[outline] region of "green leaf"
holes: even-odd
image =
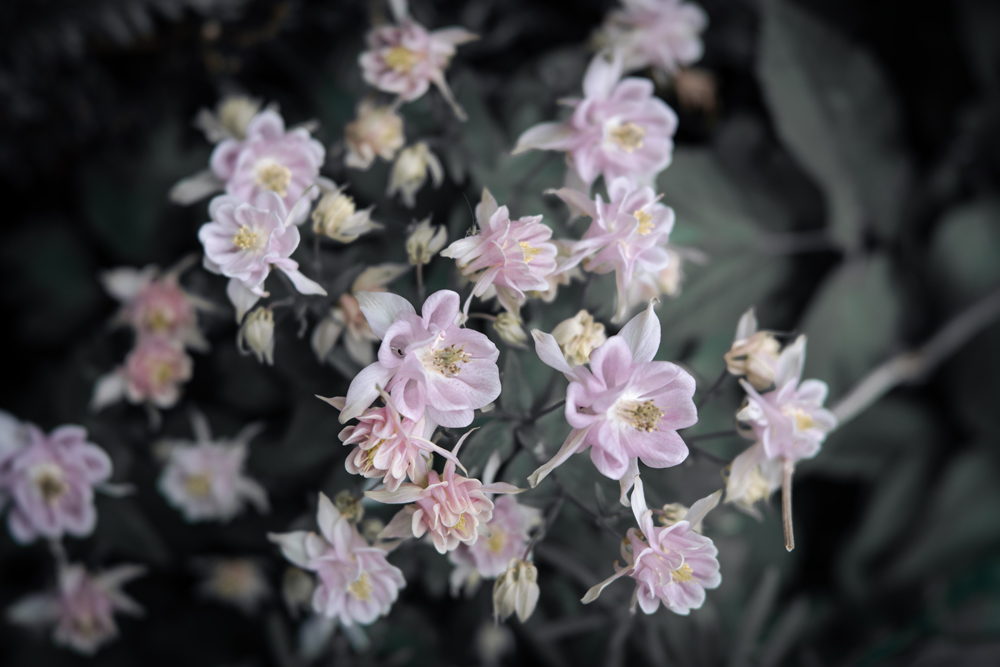
[[[518,353],[512,349],[508,349],[506,353],[506,360],[502,380],[502,392],[500,398],[501,405],[505,411],[515,414],[527,414],[531,409],[533,403],[531,387],[528,382],[521,362]]]
[[[99,520],[94,533],[95,539],[130,557],[162,566],[169,563],[171,556],[164,542],[153,526],[142,513],[133,499],[113,499],[98,496],[96,503]]]
[[[955,306],[966,305],[1000,283],[1000,262],[996,262],[1000,252],[1000,200],[993,197],[972,202],[950,210],[940,222],[932,240],[933,275],[938,276],[940,284],[948,293],[947,298]]]

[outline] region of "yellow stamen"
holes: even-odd
[[[420,59],[418,55],[412,51],[402,46],[395,46],[384,57],[385,64],[394,71],[398,73],[408,73]]]
[[[523,250],[525,261],[526,263],[530,263],[540,252],[540,249],[532,246],[527,242],[519,242],[519,244]]]
[[[618,417],[630,425],[637,430],[647,432],[651,432],[656,430],[659,422],[665,413],[662,409],[658,408],[651,399],[642,403],[634,401],[630,401],[623,404],[618,407]]]
[[[797,409],[794,414],[796,422],[796,429],[802,431],[817,427],[811,415],[800,409]]]
[[[434,370],[446,377],[453,377],[459,374],[461,370],[461,364],[465,364],[471,360],[471,355],[464,351],[464,346],[451,345],[451,346],[433,351],[430,355],[429,364]]]
[[[455,531],[460,533],[464,533],[466,528],[466,518],[465,514],[462,514],[457,523],[452,527]]]
[[[291,182],[292,177],[292,173],[289,168],[272,161],[268,161],[257,168],[257,184],[262,188],[273,191],[281,197],[287,196],[287,189]]]
[[[363,474],[369,471],[374,467],[374,459],[379,449],[385,441],[384,439],[380,439],[377,444],[366,452],[364,465],[362,469]]]
[[[258,243],[258,234],[246,225],[242,225],[236,234],[233,236],[232,241],[234,245],[242,250],[245,250],[256,247]]]
[[[506,543],[506,534],[502,531],[498,529],[492,529],[493,531],[491,536],[487,540],[487,547],[493,552],[499,554],[502,550]]]
[[[34,481],[44,502],[49,505],[54,505],[63,495],[69,488],[62,479],[60,474],[55,471],[46,471]]]
[[[173,318],[171,314],[162,310],[154,310],[147,315],[147,326],[149,330],[156,332],[162,332],[171,328],[173,324]]]
[[[168,383],[173,377],[173,371],[170,365],[166,363],[161,363],[156,368],[153,374],[154,385],[162,385]]]
[[[184,482],[185,489],[191,497],[203,498],[211,495],[212,485],[211,478],[207,475],[202,473],[187,476]]]
[[[671,571],[671,577],[673,582],[678,583],[682,583],[689,582],[694,580],[692,567],[686,563],[679,568],[679,569]]]
[[[356,600],[366,601],[370,600],[373,592],[373,587],[367,572],[362,572],[360,578],[348,585],[348,593]]]
[[[640,209],[635,211],[633,215],[637,220],[639,224],[638,232],[642,235],[646,235],[653,230],[654,226],[652,222],[652,215],[644,210]]]
[[[629,122],[611,129],[608,133],[610,139],[622,150],[628,153],[631,153],[643,147],[643,140],[646,132],[643,127],[633,122]]]

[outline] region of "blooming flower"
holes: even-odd
[[[298,224],[308,216],[308,205],[299,204],[300,198],[314,200],[319,193],[311,186],[316,182],[325,157],[325,148],[303,128],[294,129],[286,132],[283,117],[273,110],[265,110],[256,115],[247,127],[245,140],[226,139],[217,145],[211,156],[211,168],[216,177],[225,182],[225,191],[239,202],[257,203],[262,192],[273,192],[282,200],[285,210],[291,211],[292,221]]]
[[[532,488],[575,453],[590,448],[592,462],[603,475],[621,481],[622,503],[627,505],[625,494],[637,472],[637,459],[652,467],[660,468],[678,465],[688,456],[688,449],[676,430],[692,426],[698,419],[693,399],[695,380],[675,363],[652,361],[660,342],[660,324],[650,303],[645,312],[632,319],[621,331],[591,353],[589,369],[585,366],[570,367],[554,336],[533,330],[538,355],[544,363],[564,373],[571,382],[567,390],[565,416],[573,429],[556,455],[528,478]]]
[[[479,536],[479,526],[491,521],[494,507],[490,494],[500,493],[511,494],[524,491],[502,481],[484,485],[480,480],[467,478],[456,473],[457,452],[471,431],[461,437],[440,475],[428,465],[425,484],[403,483],[395,491],[383,490],[366,491],[366,496],[378,502],[390,504],[408,504],[396,514],[379,536],[383,538],[421,537],[428,532],[437,551],[443,554],[456,548],[460,543],[475,544]]]
[[[300,241],[298,229],[292,225],[282,200],[274,192],[260,192],[253,203],[243,202],[231,196],[221,196],[212,200],[209,207],[211,221],[200,228],[199,237],[205,249],[204,265],[207,270],[230,278],[226,293],[237,310],[237,322],[262,297],[268,294],[262,287],[273,266],[285,273],[300,293],[326,295],[325,289],[298,271],[298,263],[290,258]]]
[[[758,391],[765,390],[774,384],[775,375],[779,354],[780,344],[772,332],[757,330],[757,320],[752,306],[741,317],[731,349],[724,355],[728,372],[736,376],[742,376]]]
[[[237,340],[237,346],[241,354],[246,355],[252,354],[257,358],[258,362],[273,365],[274,361],[274,322],[273,313],[270,308],[258,307],[248,315],[238,331]]]
[[[661,295],[675,297],[679,295],[684,278],[683,266],[685,262],[703,264],[707,259],[705,255],[699,251],[689,248],[681,248],[668,243],[663,246],[669,258],[665,268],[638,264],[634,270],[631,282],[626,286],[626,311]]]
[[[345,142],[348,148],[345,164],[349,167],[361,170],[367,170],[377,156],[387,161],[393,161],[397,151],[406,143],[403,132],[403,120],[393,106],[376,106],[369,98],[360,102],[357,108],[357,118],[345,126]]]
[[[313,595],[313,610],[327,617],[337,619],[345,626],[356,624],[367,625],[389,612],[405,582],[401,571],[387,562],[385,552],[381,547],[369,545],[358,533],[356,527],[339,513],[331,501],[322,492],[319,499],[318,520],[321,535],[304,531],[281,534],[269,534],[269,539],[279,545],[285,558],[298,567],[317,573],[320,581]]]
[[[180,398],[182,384],[190,380],[192,373],[192,361],[179,343],[160,336],[151,336],[139,340],[136,346],[128,355],[123,366],[98,379],[90,407],[96,411],[125,399],[134,404],[145,404],[165,409],[173,407]]]
[[[196,441],[182,441],[171,443],[167,463],[158,481],[158,487],[170,505],[181,511],[188,522],[213,521],[228,522],[242,512],[247,501],[263,513],[268,511],[267,494],[263,487],[243,472],[250,441],[263,430],[262,424],[250,424],[231,440],[213,441],[207,420],[199,413],[194,413],[191,418]]]
[[[621,50],[624,71],[638,70],[651,65],[674,75],[678,70],[699,60],[703,53],[701,34],[707,26],[708,20],[704,11],[699,5],[679,0],[622,0],[622,8],[610,13],[598,36],[599,43]]]
[[[500,207],[488,190],[484,188],[481,202],[476,206],[475,213],[479,229],[477,233],[454,242],[440,254],[445,257],[454,258],[463,275],[474,281],[475,286],[464,306],[466,315],[473,296],[482,296],[492,285],[500,303],[508,311],[517,315],[526,298],[525,290],[545,290],[549,287],[546,277],[556,269],[557,246],[549,242],[553,230],[540,222],[543,216],[530,216],[511,221],[507,206]]]
[[[444,175],[443,168],[437,156],[432,153],[425,142],[420,142],[401,151],[394,164],[387,191],[389,198],[399,192],[405,206],[412,209],[415,205],[415,195],[426,183],[428,171],[430,173],[435,188],[439,187],[443,181]]]
[[[371,215],[374,205],[357,212],[353,197],[343,194],[344,186],[324,193],[312,214],[314,232],[343,243],[351,243],[367,232],[385,228],[381,224],[371,220]]]
[[[413,101],[421,97],[433,83],[461,120],[466,120],[466,114],[456,102],[444,76],[444,72],[455,53],[456,46],[475,40],[477,36],[459,27],[447,28],[429,32],[409,16],[406,0],[392,0],[390,4],[396,24],[372,28],[367,37],[368,50],[362,53],[359,58],[365,81],[379,90],[399,95],[402,101]]]
[[[561,322],[553,329],[552,334],[571,368],[588,363],[592,352],[607,341],[604,324],[595,321],[592,315],[587,310],[580,310],[574,317]]]
[[[441,249],[447,241],[447,230],[444,225],[434,226],[430,223],[431,217],[429,216],[423,220],[410,226],[406,242],[406,247],[409,263],[413,265],[426,265]]]
[[[56,643],[86,655],[92,655],[102,645],[117,637],[118,629],[114,619],[115,611],[139,617],[143,612],[142,608],[120,589],[123,585],[145,573],[146,568],[138,565],[123,565],[95,574],[90,573],[80,564],[60,564],[57,589],[50,592],[32,594],[18,601],[7,610],[7,618],[11,623],[36,628],[54,627],[53,639]]]
[[[653,614],[662,603],[675,614],[688,615],[691,609],[699,609],[705,601],[705,590],[717,588],[721,582],[716,548],[711,539],[697,533],[692,529],[718,502],[721,492],[717,492],[695,503],[682,520],[665,527],[655,526],[652,520],[652,511],[647,508],[640,476],[634,478],[635,489],[632,494],[631,504],[639,529],[630,528],[623,542],[621,552],[626,565],[622,567],[615,563],[616,574],[590,589],[582,600],[586,604],[596,599],[604,588],[616,579],[626,575],[636,580],[637,588],[632,607],[633,612],[637,602],[645,614]]]
[[[8,517],[8,527],[15,541],[22,544],[33,542],[37,538],[59,539],[65,534],[84,538],[92,533],[97,519],[94,504],[94,488],[108,480],[112,472],[112,463],[106,453],[96,445],[87,441],[87,431],[79,426],[69,425],[58,427],[47,436],[34,424],[10,424],[13,418],[3,412],[7,426],[4,430],[14,437],[0,448],[0,508],[9,499],[12,504]]]
[[[555,301],[559,287],[568,286],[574,279],[579,280],[585,279],[579,265],[563,269],[571,259],[575,242],[567,240],[552,240],[551,243],[557,248],[556,267],[555,271],[546,276],[547,286],[546,290],[531,290],[527,292],[527,297],[540,299],[545,303],[551,303]]]
[[[494,617],[500,620],[505,620],[516,612],[520,622],[524,623],[532,615],[538,600],[540,592],[537,582],[537,568],[532,564],[517,558],[511,560],[510,565],[496,580],[493,591]]]
[[[261,604],[271,596],[271,589],[260,564],[255,558],[202,558],[194,561],[194,568],[202,576],[196,590],[202,597],[234,606],[247,614],[254,614]]]
[[[207,109],[200,109],[194,121],[195,126],[202,130],[209,142],[216,143],[228,139],[243,141],[246,137],[249,124],[259,112],[262,105],[261,100],[243,95],[228,95],[219,101],[214,112]]]
[[[459,312],[459,295],[453,291],[441,290],[430,295],[424,303],[421,316],[417,316],[412,305],[401,297],[387,293],[359,292],[356,296],[373,333],[382,340],[377,361],[360,372],[351,383],[340,419],[342,423],[356,417],[376,399],[381,388],[391,393],[393,403],[403,416],[415,421],[423,418],[425,410],[429,419],[446,427],[458,428],[471,424],[474,410],[486,406],[499,396],[501,388],[496,361],[499,355],[497,348],[484,334],[455,325]]]
[[[601,174],[607,183],[618,177],[627,177],[641,184],[650,184],[657,174],[669,165],[672,157],[673,137],[677,127],[677,116],[671,108],[653,95],[653,84],[649,80],[636,78],[622,79],[622,57],[617,51],[610,62],[604,54],[598,54],[588,67],[583,86],[585,98],[565,100],[575,111],[567,121],[542,123],[526,130],[517,141],[514,154],[534,149],[563,151],[568,153],[572,166],[587,186]]]

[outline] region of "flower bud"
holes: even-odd
[[[334,499],[334,504],[337,509],[344,518],[353,523],[358,523],[362,518],[364,514],[364,508],[361,502],[362,498],[354,496],[349,490],[343,490],[336,495]]]
[[[405,142],[403,131],[403,119],[396,112],[392,106],[376,106],[369,100],[363,100],[357,108],[357,119],[345,126],[345,141],[349,150],[344,163],[349,167],[364,170],[368,169],[377,156],[390,162]]]
[[[512,559],[506,572],[500,575],[495,582],[493,593],[494,614],[497,619],[505,620],[516,612],[519,620],[523,623],[532,615],[538,600],[540,591],[537,581],[537,568],[532,564],[519,559]]]
[[[771,386],[774,382],[780,348],[780,344],[772,332],[764,331],[757,331],[757,321],[752,307],[740,319],[735,339],[730,349],[724,356],[728,372],[736,376],[745,376],[748,382],[757,390],[764,390]]]
[[[606,341],[605,329],[603,323],[595,322],[592,315],[585,310],[581,310],[572,318],[562,322],[551,332],[571,367],[588,363],[591,352]]]
[[[300,610],[310,610],[312,603],[312,599],[315,588],[315,583],[311,575],[296,567],[288,567],[284,574],[282,582],[282,597],[291,615],[296,617]]]
[[[528,337],[521,325],[519,318],[513,314],[505,311],[499,314],[496,319],[493,326],[503,341],[511,345],[518,346],[523,346],[526,344]]]
[[[261,100],[242,95],[231,95],[222,99],[217,105],[214,113],[206,109],[202,109],[198,114],[195,120],[195,125],[204,132],[208,140],[213,143],[217,143],[225,139],[233,139],[242,142],[245,138],[248,125],[261,109]]]
[[[329,314],[317,323],[311,337],[311,345],[319,363],[324,363],[338,340],[345,326],[342,309],[335,307],[330,310]]]
[[[371,212],[374,206],[369,207],[361,211],[357,211],[353,198],[343,193],[343,187],[323,194],[312,215],[314,232],[343,243],[349,243],[355,241],[361,235],[373,230],[383,229],[382,225],[371,220]]]
[[[370,518],[364,520],[361,524],[361,534],[368,542],[373,544],[378,540],[378,536],[385,527],[384,522],[377,518]]]
[[[673,525],[682,520],[687,513],[689,508],[679,503],[665,504],[662,509],[663,513],[657,517],[657,521],[660,525],[665,526]]]
[[[274,341],[274,322],[272,310],[265,307],[258,307],[247,316],[239,330],[237,338],[237,344],[241,354],[247,355],[253,353],[259,362],[273,365]]]
[[[444,175],[443,168],[440,161],[429,149],[425,142],[420,142],[403,150],[398,156],[393,168],[387,193],[390,197],[399,192],[405,206],[412,209],[415,204],[415,195],[426,183],[428,171],[430,172],[435,188],[440,186],[443,181]]]
[[[447,240],[447,229],[443,226],[432,226],[430,222],[431,218],[430,216],[410,227],[406,243],[406,249],[410,265],[423,265],[429,263],[445,244]]]

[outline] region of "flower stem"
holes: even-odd
[[[419,304],[422,305],[425,299],[425,288],[423,278],[423,264],[417,262],[416,267],[417,295]]]
[[[700,412],[701,410],[708,401],[719,389],[725,380],[728,374],[728,370],[724,368],[721,374],[713,384],[699,400],[695,408]]]
[[[792,477],[794,470],[794,463],[786,459],[783,465],[782,488],[782,514],[784,534],[786,550],[790,552],[795,548],[794,539],[792,515]]]

